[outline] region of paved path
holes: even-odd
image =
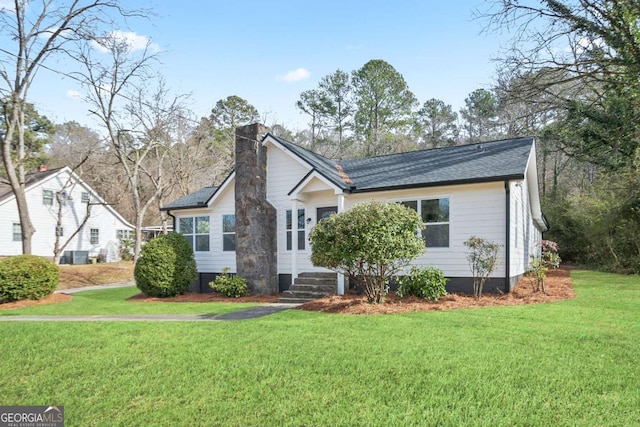
[[[109,315],[32,315],[0,316],[0,322],[23,321],[227,321],[251,319],[257,318],[289,309],[299,306],[301,304],[271,303],[266,304],[223,314],[151,314]],[[58,293],[71,294],[82,291],[134,286],[135,282],[124,282],[111,284],[91,286],[80,288],[69,289],[54,291]]]
[[[57,290],[53,293],[71,294],[84,291],[116,288],[135,286],[135,282],[121,282],[119,283],[115,283],[103,285],[98,285],[83,287],[67,289]]]

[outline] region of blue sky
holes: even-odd
[[[269,124],[279,122],[294,130],[304,126],[306,118],[294,107],[301,91],[315,88],[322,77],[339,69],[350,72],[359,68],[372,59],[382,59],[390,63],[403,76],[421,104],[429,98],[440,98],[458,111],[471,91],[491,85],[496,65],[493,61],[506,37],[481,34],[484,22],[473,19],[473,10],[487,8],[483,0],[361,1],[235,1],[160,1],[153,7],[156,15],[147,22],[133,22],[129,30],[156,43],[162,53],[160,70],[175,93],[192,93],[190,107],[197,116],[207,115],[217,101],[230,95],[241,96],[256,107]],[[40,111],[59,123],[71,119],[91,126],[87,114],[87,105],[69,95],[83,91],[74,81],[44,72],[32,89],[31,99]]]

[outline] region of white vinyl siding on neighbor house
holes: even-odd
[[[56,235],[58,211],[62,209],[62,222],[61,227],[64,235],[60,239],[62,244],[75,232],[85,218],[87,208],[86,203],[81,202],[81,192],[91,192],[95,194],[84,182],[76,180],[71,174],[69,169],[65,168],[46,177],[42,180],[27,187],[26,196],[32,222],[36,230],[32,239],[32,254],[52,258]],[[63,250],[68,251],[88,251],[90,256],[97,256],[101,250],[105,248],[109,241],[115,241],[117,229],[133,229],[127,222],[109,206],[101,203],[91,206],[91,214],[82,231],[75,236]],[[7,224],[19,223],[19,217],[14,196],[0,201],[0,222]],[[13,233],[0,233],[0,255],[5,256],[21,254],[22,250],[21,240],[13,241]],[[90,243],[90,228],[99,229],[101,234],[98,245]],[[55,194],[61,191],[67,191],[66,204],[61,207],[55,200]],[[70,181],[74,184],[65,187]]]

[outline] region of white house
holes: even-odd
[[[114,209],[109,205],[68,167],[48,170],[42,166],[38,172],[30,174],[26,177],[26,194],[31,220],[36,230],[32,238],[32,254],[52,258],[57,234],[62,245],[81,225],[87,216],[87,208],[90,213],[82,228],[63,250],[68,256],[67,262],[73,262],[72,255],[77,254],[76,261],[104,253],[108,247],[117,244],[119,238],[132,237],[133,227]],[[22,253],[22,247],[20,221],[15,197],[7,181],[0,179],[0,223],[4,230],[0,235],[0,256],[18,255]],[[61,219],[61,226],[57,226],[59,214]]]
[[[427,227],[423,235],[428,249],[415,263],[420,266],[437,266],[450,279],[447,290],[471,292],[471,275],[467,259],[467,249],[462,243],[472,236],[480,236],[500,244],[499,265],[484,289],[509,292],[528,267],[531,254],[538,253],[541,233],[548,228],[540,207],[534,138],[528,137],[342,161],[330,160],[268,133],[264,135],[260,124],[237,129],[236,168],[219,187],[206,187],[164,207],[174,218],[174,229],[185,235],[193,244],[201,282],[194,285],[193,290],[206,291],[208,281],[226,267],[244,277],[254,274],[237,263],[273,264],[271,270],[266,269],[256,277],[277,275],[277,290],[286,290],[301,273],[329,271],[312,266],[308,238],[311,228],[325,216],[373,199],[401,203],[418,211]],[[263,220],[267,228],[241,231],[248,223]],[[273,238],[273,257],[269,256],[270,249],[261,245]],[[237,251],[240,238],[251,241]],[[337,293],[343,292],[342,281],[338,276]],[[264,197],[263,204],[244,201]],[[250,261],[264,252],[268,258]],[[247,160],[242,149],[254,157]],[[273,279],[267,290],[273,289]],[[265,290],[257,283],[253,287]]]

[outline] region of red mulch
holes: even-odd
[[[478,307],[533,304],[551,302],[575,297],[568,269],[559,269],[548,272],[546,283],[546,295],[540,292],[533,293],[529,281],[525,278],[521,280],[509,295],[484,294],[477,302],[472,296],[456,294],[451,294],[442,298],[437,302],[431,302],[415,297],[406,297],[401,299],[394,293],[390,293],[382,304],[368,304],[364,296],[351,293],[341,296],[333,295],[306,303],[297,308],[302,310],[332,313],[359,314],[376,314],[399,313],[434,310],[445,310]],[[216,293],[199,294],[194,292],[170,298],[161,298],[149,297],[144,294],[133,295],[129,300],[143,302],[251,302],[264,303],[277,302],[279,294],[258,295],[236,298],[229,298]],[[10,303],[0,304],[0,309],[12,309],[35,305],[50,304],[72,300],[72,295],[60,294],[52,294],[40,300],[24,300]]]
[[[306,303],[297,308],[303,310],[349,314],[378,314],[401,313],[434,310],[446,310],[479,307],[532,304],[549,302],[573,298],[575,296],[568,270],[561,269],[548,272],[545,283],[546,294],[539,292],[533,294],[530,282],[525,278],[521,280],[510,294],[484,294],[477,302],[471,295],[449,294],[435,303],[411,296],[400,299],[395,293],[390,293],[382,304],[368,304],[364,296],[351,293],[341,296],[333,295]]]
[[[51,304],[69,301],[72,300],[72,295],[63,294],[59,293],[53,293],[46,297],[39,300],[23,300],[12,302],[0,304],[0,309],[15,309],[29,306]]]

